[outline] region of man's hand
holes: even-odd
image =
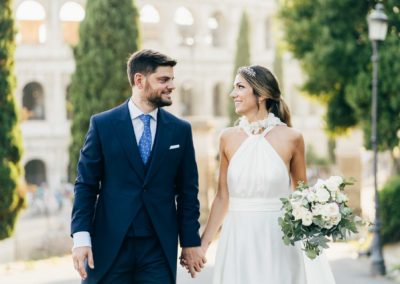
[[[182,251],[180,259],[180,264],[186,268],[191,275],[192,278],[195,278],[196,274],[196,272],[200,272],[204,265],[207,261],[205,255],[205,250],[201,247],[189,247],[187,248],[183,248]]]
[[[77,270],[83,280],[85,280],[87,276],[87,273],[85,269],[85,262],[87,259],[88,263],[88,264],[91,269],[94,269],[94,264],[92,251],[91,247],[87,246],[83,247],[77,247],[72,250],[72,256],[75,270]]]

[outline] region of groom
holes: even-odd
[[[182,247],[182,257],[188,265],[192,277],[201,270],[206,260],[203,251],[200,247],[199,226],[198,176],[190,125],[160,107],[172,105],[171,92],[175,89],[173,68],[177,62],[162,53],[151,50],[143,50],[133,54],[128,61],[127,66],[128,79],[132,87],[132,97],[121,105],[92,117],[84,145],[81,151],[78,164],[71,228],[74,242],[73,253],[74,266],[82,278],[84,283],[110,283],[161,284],[176,283],[177,248],[178,236]]]

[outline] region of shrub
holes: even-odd
[[[400,241],[400,175],[398,175],[389,180],[385,185],[383,189],[379,192],[379,196],[380,214],[382,224],[381,229],[382,240],[384,244],[389,243]]]

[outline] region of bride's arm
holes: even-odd
[[[292,158],[290,164],[290,172],[292,183],[292,188],[295,189],[298,184],[299,181],[303,181],[303,182],[307,183],[306,170],[305,153],[304,140],[302,134],[298,132],[296,132],[292,141],[293,145],[293,151]]]
[[[207,250],[214,237],[221,225],[228,209],[229,203],[229,195],[227,185],[227,175],[228,161],[227,157],[225,153],[226,135],[226,131],[224,131],[220,138],[220,147],[219,151],[220,159],[219,173],[218,184],[218,188],[217,193],[213,201],[210,214],[204,231],[202,235],[202,247]]]

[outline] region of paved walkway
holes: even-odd
[[[55,258],[39,261],[14,263],[0,266],[0,284],[76,284],[80,283],[79,279],[72,266],[72,261],[69,255],[64,257]],[[356,259],[356,254],[349,244],[333,244],[327,252],[327,255],[332,267],[337,284],[391,284],[400,283],[382,277],[372,278],[369,273],[370,264],[369,259]],[[179,268],[178,273],[178,284],[210,284],[211,282],[214,262],[214,258],[216,247],[212,246],[208,253],[208,262],[206,268],[195,279],[191,279],[184,269]],[[266,280],[265,284],[269,284]]]

